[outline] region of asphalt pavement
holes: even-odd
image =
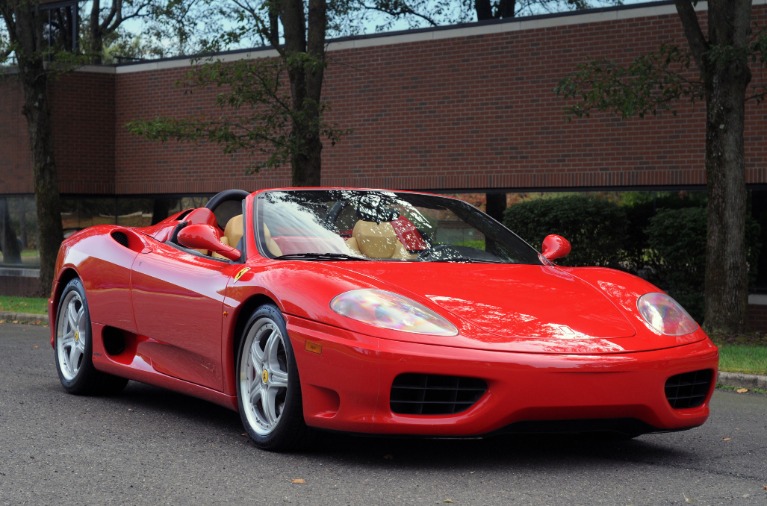
[[[497,438],[482,440],[447,440],[368,438],[320,433],[312,450],[284,455],[259,451],[244,434],[238,414],[203,401],[133,382],[119,395],[111,397],[82,397],[66,394],[58,383],[46,326],[0,324],[0,428],[0,504],[295,504],[318,505],[460,504],[465,505],[553,504],[664,505],[767,505],[767,396],[718,391],[713,398],[711,419],[700,428],[678,433],[646,435],[627,442],[596,441],[583,438]]]

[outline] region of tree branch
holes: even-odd
[[[363,8],[366,9],[383,13],[396,18],[406,16],[411,16],[422,19],[432,26],[439,26],[439,23],[432,18],[425,14],[420,13],[416,11],[404,2],[391,2],[391,6],[387,8],[379,2],[375,2],[373,5],[363,4]]]
[[[694,59],[701,73],[704,71],[704,57],[710,47],[701,29],[694,7],[692,0],[673,0],[682,24],[683,29]]]

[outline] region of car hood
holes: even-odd
[[[617,307],[599,290],[570,273],[554,267],[529,265],[436,263],[410,268],[419,264],[388,265],[371,268],[360,266],[357,270],[385,282],[389,290],[425,298],[467,323],[504,338],[540,338],[544,337],[575,338],[629,337],[635,335],[635,329]]]
[[[460,335],[454,338],[420,336],[407,338],[421,342],[479,349],[545,353],[616,353],[666,348],[699,340],[700,336],[674,337],[655,335],[643,324],[636,310],[636,299],[647,285],[643,281],[633,277],[641,287],[638,291],[609,282],[610,274],[625,283],[628,278],[625,274],[614,271],[602,270],[605,281],[587,281],[577,275],[578,269],[566,270],[554,266],[444,263],[345,263],[342,268],[372,279],[378,288],[400,293],[431,307],[458,324]]]

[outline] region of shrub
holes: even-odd
[[[564,265],[581,265],[618,266],[621,259],[628,223],[625,212],[621,207],[611,202],[581,195],[574,195],[549,199],[536,199],[517,204],[507,209],[504,215],[504,224],[538,249],[544,237],[552,233],[562,235],[570,241],[573,247],[572,252],[568,257],[558,262]]]
[[[698,322],[702,321],[704,302],[704,288],[706,253],[706,210],[702,208],[687,208],[685,209],[661,209],[650,220],[645,232],[647,239],[647,260],[653,272],[649,279],[674,297]]]
[[[650,280],[673,296],[697,321],[701,322],[704,314],[704,300],[706,249],[706,209],[700,207],[681,209],[661,209],[650,220],[648,226],[645,230],[648,248],[646,256],[653,271]],[[755,278],[758,255],[760,250],[759,237],[760,227],[754,219],[748,218],[746,224],[746,238],[748,262],[750,267],[749,275],[752,282]]]

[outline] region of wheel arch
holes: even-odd
[[[80,277],[79,273],[72,267],[68,267],[61,270],[55,281],[51,295],[51,299],[49,315],[49,326],[51,333],[51,341],[52,347],[54,342],[56,329],[58,311],[58,307],[61,299],[61,295],[64,289],[71,280]]]
[[[269,304],[276,306],[278,310],[282,311],[281,307],[273,298],[266,294],[262,293],[257,293],[250,296],[239,305],[233,315],[235,320],[231,327],[231,331],[225,344],[224,352],[227,359],[227,368],[230,372],[226,374],[226,388],[229,393],[236,393],[237,359],[240,343],[246,325],[251,315],[260,307],[264,305]]]

